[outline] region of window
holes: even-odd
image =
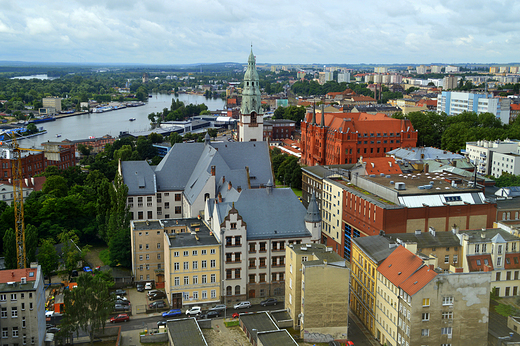
[[[475,244],[475,253],[479,253],[480,249],[479,248],[479,244]]]
[[[256,281],[256,275],[254,274],[250,274],[249,277],[249,283],[255,283]]]
[[[181,206],[175,206],[175,214],[181,214]]]
[[[5,326],[2,330],[2,338],[8,338],[8,328],[6,327]]]
[[[249,252],[252,253],[256,252],[256,243],[249,243]]]
[[[26,323],[25,316],[23,316],[22,319],[22,328],[26,328]]]
[[[146,264],[146,270],[149,270],[149,264]]]
[[[192,281],[194,285],[197,284],[198,284],[198,276],[196,275],[192,277]]]
[[[12,336],[14,337],[18,337],[19,335],[18,327],[13,327],[12,330]]]
[[[429,321],[429,315],[431,314],[427,313],[422,313],[422,321]]]
[[[428,298],[424,298],[423,301],[423,307],[427,307],[430,306],[430,299]]]
[[[266,275],[265,273],[261,273],[260,275],[259,273],[259,282],[262,283],[266,281]]]
[[[203,299],[207,299],[207,291],[203,290],[205,291],[202,291],[201,298]]]
[[[1,310],[1,318],[7,318],[7,309],[6,307],[2,307]]]
[[[160,249],[161,247],[161,243],[157,243],[157,249]]]
[[[215,268],[216,266],[216,260],[211,260],[210,262],[210,266],[211,268]]]
[[[18,312],[17,307],[12,307],[11,310],[12,314],[11,317],[13,318],[17,318],[18,316]]]
[[[161,255],[159,252],[157,255],[157,259],[161,260],[159,259],[161,259]]]
[[[174,284],[175,286],[179,286],[180,284],[180,277],[175,277],[174,280]]]
[[[141,244],[139,244],[139,250],[142,250],[143,249],[143,245]],[[142,257],[142,256],[141,255],[141,257]]]
[[[146,255],[146,260],[149,260],[149,254]]]
[[[458,255],[453,255],[453,262],[454,264],[458,263]]]
[[[15,294],[11,294],[11,301],[16,301],[17,299],[17,294],[13,293]]]
[[[421,336],[429,336],[429,329],[422,329],[421,332]]]
[[[502,263],[502,257],[497,257],[497,266],[501,266],[502,265],[501,261]]]
[[[181,195],[182,194],[179,193],[175,194],[175,201],[181,201]]]
[[[203,269],[207,268],[207,260],[202,260],[201,263],[202,270]]]
[[[189,256],[189,251],[183,251],[183,256]]]
[[[501,277],[501,272],[496,272],[496,281],[500,281]]]
[[[184,278],[184,285],[189,285],[189,277],[188,276],[184,276],[183,280]]]
[[[185,270],[189,270],[189,262],[185,261],[183,264],[184,271]]]
[[[442,319],[453,319],[453,312],[449,311],[451,312],[442,312]]]
[[[446,264],[449,263],[449,258],[450,256],[449,255],[445,255],[444,263]]]
[[[503,245],[498,245],[498,254],[502,254]]]
[[[201,278],[201,282],[202,284],[206,284],[207,282],[207,275],[202,275]]]
[[[198,270],[198,261],[193,261],[192,264],[192,269],[196,270],[197,268]]]
[[[207,250],[201,250],[201,255],[207,255]]]
[[[210,296],[212,298],[216,298],[216,291],[214,288],[212,291],[211,289]]]
[[[177,251],[174,252],[174,257],[179,257],[179,252]]]
[[[0,301],[6,301],[6,294],[0,294]]]
[[[443,297],[443,300],[442,305],[444,306],[449,305],[453,305],[453,297]]]
[[[29,309],[32,310],[33,310],[33,304],[31,301],[29,304]]]
[[[216,274],[211,274],[210,278],[210,282],[213,283],[217,282],[216,281]]]
[[[140,265],[139,268],[142,272],[143,269],[143,265]]]
[[[179,262],[175,262],[174,265],[174,270],[180,270],[180,264]]]
[[[198,250],[193,250],[192,253],[193,256],[197,256],[198,254]]]
[[[442,335],[446,335],[451,336],[452,332],[452,327],[444,327],[446,328],[441,328],[441,333]]]
[[[216,250],[214,249],[210,249],[210,254],[216,254]]]

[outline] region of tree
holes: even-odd
[[[48,277],[50,282],[51,280],[50,275],[58,269],[58,257],[54,245],[54,241],[51,239],[43,239],[40,246],[37,258],[38,262],[41,266],[43,273],[43,275]]]
[[[169,139],[172,146],[177,143],[182,143],[183,141],[183,137],[177,133],[176,132],[172,132],[174,133],[171,133]]]
[[[79,145],[78,143],[78,150],[81,154],[85,156],[89,156],[91,152],[92,148],[91,146],[85,146],[85,145],[80,143]]]
[[[8,228],[3,237],[3,247],[4,251],[3,253],[5,260],[5,265],[6,269],[17,269],[17,258],[16,241],[16,237],[15,232],[13,228]]]
[[[210,137],[213,138],[217,137],[218,133],[218,130],[216,129],[208,129],[208,131],[207,132]]]
[[[36,262],[36,251],[38,244],[38,228],[33,225],[27,224],[25,228],[25,238],[26,258],[26,262],[28,266],[31,262]]]
[[[56,197],[63,197],[67,196],[68,188],[66,179],[64,177],[57,175],[53,175],[48,177],[43,185],[42,191],[46,194],[52,195]]]
[[[82,261],[89,250],[90,246],[86,245],[81,249],[77,244],[79,243],[79,239],[74,231],[64,231],[58,235],[59,240],[62,245],[62,253],[58,255],[60,255],[63,261],[63,266],[60,271],[61,277],[70,281],[71,277],[72,271],[77,269],[81,265],[81,261]]]
[[[64,301],[66,313],[62,323],[67,331],[79,333],[80,329],[89,334],[91,346],[94,342],[94,333],[100,328],[104,330],[105,325],[114,306],[114,296],[109,293],[109,284],[100,276],[86,273],[79,276],[77,282],[78,286],[71,290],[65,291]]]
[[[152,143],[162,143],[164,139],[162,134],[158,134],[158,133],[153,132],[148,135],[148,139],[151,140]]]

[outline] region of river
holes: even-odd
[[[101,113],[92,113],[74,116],[58,119],[56,121],[37,124],[38,127],[43,127],[48,133],[41,135],[26,139],[19,140],[22,147],[41,147],[41,143],[49,141],[60,141],[66,139],[72,140],[85,139],[89,138],[90,136],[99,137],[106,135],[110,135],[117,138],[122,130],[130,133],[151,130],[150,122],[147,115],[151,113],[161,112],[165,108],[170,108],[172,100],[175,96],[167,94],[154,94],[148,101],[146,105],[138,107],[128,107],[124,109]],[[208,99],[203,96],[190,94],[180,94],[176,97],[187,105],[191,103],[196,104],[205,103],[210,111],[225,109],[225,101],[221,99]],[[135,121],[129,121],[130,118],[135,118]],[[58,139],[57,135],[61,135]]]

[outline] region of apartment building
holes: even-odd
[[[322,215],[322,244],[332,244],[336,248],[333,250],[337,253],[343,253],[339,248],[341,244],[343,223],[342,221],[343,199],[343,189],[341,184],[331,179],[323,179],[323,186],[322,207],[321,211]]]
[[[519,292],[520,280],[520,238],[502,229],[494,228],[485,228],[483,229],[459,231],[458,236],[460,240],[463,253],[462,266],[465,273],[489,272],[491,275],[488,291],[493,291],[497,296],[502,297],[517,296]]]
[[[492,175],[496,176],[503,171],[512,169],[513,162],[510,163],[501,159],[506,156],[500,156],[500,160],[495,159],[495,154],[500,153],[504,154],[511,153],[518,153],[520,141],[510,140],[502,141],[498,140],[494,141],[481,140],[474,142],[467,142],[465,155],[469,158],[471,162],[477,166],[477,171],[484,175]]]
[[[119,163],[119,171],[123,178],[124,183],[128,186],[127,206],[132,220],[155,220],[163,218],[173,218],[178,219],[196,217],[203,214],[206,201],[210,198],[215,198],[220,193],[226,195],[231,191],[235,199],[241,190],[263,187],[272,179],[272,173],[267,142],[241,142],[211,143],[208,136],[204,143],[178,143],[167,153],[158,166],[153,168],[145,161],[124,161]],[[233,188],[229,191],[227,186],[224,182],[233,182]]]
[[[307,342],[326,342],[335,340],[346,343],[348,332],[348,312],[349,292],[348,288],[350,277],[350,272],[344,260],[331,249],[322,244],[294,244],[286,248],[286,262],[285,269],[287,276],[285,283],[285,306],[293,321],[293,328],[300,330],[300,336]]]
[[[46,114],[54,114],[59,113],[62,109],[61,100],[63,100],[59,97],[46,97],[42,99],[42,108],[46,109],[48,110],[44,113]]]
[[[222,243],[222,276],[223,284],[226,289],[223,294],[226,303],[231,303],[245,299],[284,295],[286,276],[285,267],[285,250],[288,245],[293,244],[316,242],[320,240],[321,227],[320,220],[316,218],[317,210],[316,204],[311,203],[307,211],[291,189],[278,188],[274,189],[269,182],[265,189],[253,189],[243,190],[235,201],[230,202],[225,196],[219,195],[218,198],[209,200],[204,214],[206,223],[210,226],[218,240]]]
[[[2,345],[36,345],[40,346],[44,345],[46,331],[45,312],[45,297],[43,275],[40,266],[31,264],[31,268],[8,270],[4,270],[0,271],[0,307],[1,311],[0,326],[2,330]]]
[[[164,239],[164,221],[160,220],[148,220],[146,221],[132,221],[130,225],[131,231],[131,246],[132,268],[132,274],[136,281],[155,281],[155,283],[160,285],[164,283],[165,279],[164,274],[164,250],[165,246]]]
[[[444,91],[438,96],[437,112],[444,112],[449,115],[456,115],[466,111],[470,112],[474,112],[478,114],[488,112],[493,114],[505,124],[509,124],[510,116],[510,108],[511,100],[507,98],[493,97],[493,94],[478,92],[466,92]]]
[[[444,345],[478,344],[487,339],[489,295],[487,289],[490,277],[489,273],[468,274],[464,273],[439,274],[433,269],[433,265],[428,265],[419,257],[402,246],[398,246],[377,268],[376,337],[381,344],[402,345],[406,346],[431,344]]]
[[[380,263],[388,257],[396,248],[397,244],[386,237],[379,235],[358,238],[352,239],[352,254],[350,263],[352,272],[352,278],[350,282],[350,309],[360,320],[370,332],[372,335],[376,335],[376,297],[378,290],[378,283],[376,270]]]
[[[491,165],[491,174],[496,178],[500,177],[503,173],[507,173],[513,175],[520,175],[520,142],[518,148],[516,152],[504,153],[494,152]]]
[[[204,223],[197,219],[187,220],[164,220],[164,258],[165,290],[172,308],[188,307],[192,305],[205,306],[220,302],[222,285],[221,274],[221,245],[212,232]]]

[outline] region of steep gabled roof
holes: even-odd
[[[399,287],[404,282],[423,265],[423,260],[402,246],[398,246],[379,266],[377,270],[393,284]]]
[[[415,294],[433,279],[438,274],[428,266],[423,266],[406,280],[401,284],[400,288],[402,288],[407,294],[411,296]]]

